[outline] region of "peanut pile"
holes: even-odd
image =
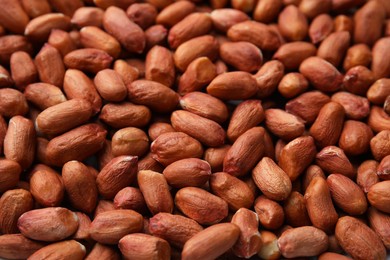
[[[314,256],[321,260],[349,259],[384,260],[390,247],[390,0],[143,0],[0,0],[0,259],[58,260],[65,259],[205,260],[210,259],[308,259]]]

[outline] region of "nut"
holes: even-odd
[[[169,244],[166,240],[153,236],[145,234],[139,233],[125,235],[119,242],[119,248],[123,256],[128,259],[139,259],[144,257],[147,259],[157,259],[166,260],[170,259],[171,253],[171,249]]]
[[[117,209],[103,212],[97,215],[91,223],[89,232],[91,237],[96,241],[100,243],[109,244],[117,244],[121,238],[128,234],[133,233],[140,232],[143,227],[143,220],[142,215],[132,210]]]
[[[62,172],[62,178],[67,196],[70,201],[71,205],[76,209],[82,211],[86,213],[91,213],[95,209],[97,202],[98,192],[96,184],[95,179],[92,174],[89,173],[87,166],[80,162],[76,161],[69,161],[63,165]],[[37,175],[35,173],[33,176]]]
[[[252,169],[261,158],[264,153],[264,136],[265,130],[261,127],[253,127],[241,135],[233,144],[226,154],[224,158],[223,165],[223,171],[237,177],[244,175]]]
[[[170,186],[177,188],[181,188],[189,186],[198,187],[202,187],[209,179],[211,175],[211,168],[209,163],[203,160],[196,158],[187,158],[174,162],[166,167],[163,172],[164,177]]]
[[[117,7],[111,6],[105,12],[103,18],[103,26],[105,30],[120,42],[125,49],[131,52],[137,53],[141,53],[145,47],[145,35],[142,29],[136,24],[129,19],[124,11]]]
[[[282,233],[278,240],[278,245],[282,255],[288,258],[313,256],[318,255],[325,251],[328,247],[328,238],[325,232],[317,228],[310,226],[301,227],[290,229]]]
[[[98,175],[96,179],[96,183],[99,194],[109,199],[111,199],[123,188],[131,184],[136,179],[137,169],[137,157],[131,156],[120,156],[114,158],[105,165]]]
[[[357,219],[349,216],[344,216],[339,219],[336,226],[335,233],[337,239],[343,249],[355,259],[362,259],[375,258],[382,259],[386,258],[386,250],[380,239],[376,233],[363,223]]]
[[[310,25],[308,33],[313,44],[316,44],[324,40],[327,36],[331,34],[334,28],[334,24],[331,16],[327,14],[321,14],[314,18]]]
[[[202,117],[190,112],[182,110],[183,111],[174,111],[171,116],[171,121],[172,125],[175,130],[183,132],[189,135],[198,140],[204,144],[211,147],[216,147],[222,145],[224,142],[225,136],[225,132],[221,126],[215,122],[211,120]]]
[[[379,210],[384,211],[382,212],[390,213],[390,204],[388,203],[390,199],[390,195],[389,191],[390,181],[386,179],[386,181],[379,182],[373,185],[372,185],[367,194],[368,201],[369,201],[371,205]]]
[[[168,183],[163,174],[162,174],[148,170],[143,170],[138,172],[137,178],[138,184],[143,195],[148,208],[153,215],[162,212],[172,213],[173,209],[173,200],[171,195],[169,189]]]
[[[237,225],[230,223],[222,223],[207,228],[200,232],[195,235],[185,243],[182,253],[182,259],[205,259],[205,257],[209,257],[214,259],[218,257],[224,253],[235,244],[238,239],[240,234],[240,230]]]
[[[336,205],[349,214],[354,215],[360,215],[364,213],[367,209],[367,203],[365,195],[358,185],[348,178],[340,174],[330,174],[327,179],[328,186],[331,193],[332,198]]]
[[[256,213],[252,211],[245,208],[241,208],[233,215],[231,223],[237,225],[240,229],[240,235],[237,242],[233,247],[233,252],[236,256],[240,257],[249,258],[257,253],[261,247],[263,242],[262,241],[261,236],[258,230],[258,218]]]
[[[237,211],[241,208],[250,208],[254,201],[254,197],[252,192],[247,184],[236,177],[224,172],[218,172],[211,175],[209,183],[211,191],[216,195],[221,198],[227,202],[230,209]]]
[[[208,224],[208,225],[220,222],[223,219],[228,215],[228,206],[227,202],[220,198],[202,189],[194,187],[186,187],[179,190],[176,194],[175,199],[175,203],[176,207],[188,217],[196,221],[200,224]]]
[[[59,242],[51,244],[40,249],[30,256],[29,259],[35,260],[42,259],[55,259],[64,258],[79,259],[83,259],[86,254],[86,250],[84,246],[80,243],[74,240],[67,240],[65,241]]]
[[[31,240],[25,237],[21,234],[6,234],[0,236],[0,257],[4,258],[13,259],[22,259],[27,258],[35,252],[45,246],[44,243]]]
[[[173,215],[169,213],[165,213],[161,212],[153,216],[149,221],[149,229],[152,235],[159,237],[166,240],[173,245],[182,248],[187,241],[191,238],[198,233],[203,230],[202,226],[201,226],[195,221],[189,218],[179,215]]]
[[[252,171],[252,177],[254,181],[264,195],[273,200],[280,201],[285,200],[289,196],[292,187],[291,182],[288,175],[271,159],[267,157],[263,157],[263,158]]]
[[[62,240],[68,237],[76,232],[79,224],[77,215],[71,211],[65,208],[59,207],[49,207],[47,208],[37,209],[29,211],[20,216],[17,224],[18,228],[22,234],[28,238],[41,241],[45,241],[49,242]]]
[[[338,216],[332,202],[330,191],[326,181],[321,177],[314,177],[307,188],[304,197],[306,201],[306,205],[310,220],[313,224],[313,226],[325,231],[326,232],[330,232],[334,227],[338,219]]]

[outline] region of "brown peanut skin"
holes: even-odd
[[[175,66],[181,71],[185,71],[192,61],[198,58],[203,56],[208,58],[213,62],[217,57],[219,47],[219,43],[213,36],[209,35],[202,36],[196,37],[190,40],[185,42],[179,46],[176,50],[174,54],[174,58]]]
[[[239,227],[241,232],[237,242],[233,247],[233,252],[236,256],[241,257],[249,258],[257,253],[260,249],[263,243],[260,233],[258,229],[258,219],[257,215],[254,211],[248,210],[250,209],[240,208],[233,216],[231,222]]]
[[[30,190],[35,200],[43,206],[50,207],[59,206],[62,202],[64,195],[65,190],[62,178],[58,173],[53,170],[49,168],[50,169],[35,170],[37,171],[33,172],[30,178]]]
[[[332,198],[336,205],[342,209],[349,214],[354,215],[360,215],[367,211],[367,201],[363,192],[358,185],[348,178],[340,174],[330,174],[327,179],[328,186],[330,190]]]
[[[289,141],[297,137],[301,136],[305,129],[304,122],[300,118],[281,109],[276,109],[272,108],[265,111],[265,123],[270,132],[284,140]]]
[[[13,259],[26,259],[35,252],[45,246],[44,243],[31,240],[25,237],[21,234],[6,234],[0,236],[0,257],[4,258]]]
[[[29,22],[30,20],[27,14],[23,8],[20,2],[17,2],[4,0],[0,3],[8,6],[7,10],[4,10],[0,12],[0,21],[2,25],[3,26],[12,32],[18,34],[23,34],[25,28]]]
[[[196,13],[196,12],[186,16],[185,18],[173,26],[170,30],[168,36],[168,42],[171,48],[175,49],[181,44],[195,37],[204,35],[208,33],[211,29],[212,25],[212,21],[209,15],[202,13]]]
[[[211,60],[207,57],[200,57],[193,60],[188,66],[185,71],[180,77],[178,83],[178,93],[182,95],[190,94],[194,91],[199,91],[209,84],[217,75],[217,66],[213,64]]]
[[[45,83],[32,83],[34,84],[29,84],[26,88],[24,92],[26,99],[42,110],[44,110],[52,106],[63,102],[67,100],[64,94],[61,89],[53,85]]]
[[[180,106],[185,110],[206,118],[214,121],[220,124],[226,121],[228,117],[228,109],[226,105],[220,100],[202,92],[195,91],[187,94],[180,98]]]
[[[141,105],[137,105],[130,102],[123,102],[118,104],[116,103],[109,103],[104,106],[103,107],[99,116],[100,119],[109,125],[115,128],[136,127],[143,127],[148,124],[151,118],[151,112],[149,108],[145,106]]]
[[[35,138],[36,134],[33,124],[30,120],[21,116],[15,116],[10,119],[7,131],[4,140],[4,152],[5,158],[18,162],[23,169],[30,167],[34,159],[35,154],[36,142]]]
[[[356,172],[348,158],[345,154],[343,150],[338,147],[334,146],[327,146],[320,151],[316,156],[316,164],[322,168],[326,172],[330,174],[336,172],[344,175],[352,179],[354,179],[356,175]]]
[[[367,195],[368,200],[372,206],[386,213],[390,213],[390,208],[389,204],[390,196],[389,188],[390,184],[390,180],[384,180],[386,181],[379,182],[373,185],[368,192]]]
[[[254,100],[248,100],[244,101],[237,106],[234,111],[230,119],[229,124],[227,131],[227,136],[231,142],[236,141],[238,137],[251,128],[254,127],[263,121],[265,117],[263,108],[261,102],[262,101]],[[248,115],[248,118],[246,120],[244,115]]]
[[[296,41],[298,42],[293,42],[284,44],[280,47],[274,55],[273,58],[277,60],[281,61],[287,70],[293,70],[298,69],[300,64],[307,58],[314,56],[317,50],[313,44],[301,41]]]
[[[62,169],[62,178],[67,195],[73,207],[78,210],[82,211],[86,213],[91,213],[95,208],[97,203],[98,193],[95,179],[92,174],[89,173],[89,169],[83,163],[75,161],[72,161],[65,163]]]
[[[249,171],[253,168],[258,161],[264,154],[264,136],[265,130],[261,127],[253,127],[241,135],[233,144],[226,154],[224,159],[223,166],[223,171],[237,177],[245,175]]]
[[[361,120],[369,115],[370,111],[370,105],[368,99],[359,96],[351,93],[345,92],[340,92],[333,94],[330,101],[338,103],[343,106],[345,112],[345,116],[348,118],[356,120]]]
[[[181,211],[188,217],[198,222],[198,223],[208,225],[220,222],[223,219],[228,215],[228,206],[227,202],[220,198],[202,189],[194,187],[186,187],[181,189],[176,193],[175,200],[175,204],[177,208]]]
[[[364,43],[371,46],[380,38],[382,29],[382,25],[384,21],[386,16],[385,11],[381,4],[378,2],[367,2],[364,6],[355,13],[354,18],[355,27],[354,34],[354,42],[359,43]],[[373,28],[372,30],[368,28]]]
[[[149,144],[149,140],[145,132],[139,128],[131,127],[127,127],[118,130],[112,137],[112,143],[111,141],[112,150],[112,154],[115,156],[125,155],[129,155],[141,157],[148,151]]]
[[[306,205],[309,216],[313,226],[330,233],[333,229],[338,219],[338,215],[335,210],[333,204],[328,186],[326,182],[323,178],[319,177],[315,177],[307,188],[304,197],[306,201]]]
[[[225,32],[232,26],[238,23],[249,20],[249,16],[245,13],[244,12],[237,9],[229,8],[224,8],[220,9],[216,9],[211,12],[211,18],[213,22],[214,27],[220,31]]]
[[[384,78],[383,78],[374,82],[369,88],[367,92],[367,97],[369,101],[377,105],[381,105],[386,102],[385,101],[388,95],[390,95],[389,91],[390,79]]]
[[[99,28],[94,26],[84,26],[80,31],[80,40],[82,45],[86,48],[94,48],[102,50],[108,53],[112,58],[118,58],[121,51],[121,47],[119,42],[113,37]]]
[[[60,166],[68,161],[76,159],[78,160],[82,160],[93,154],[98,151],[103,147],[104,142],[107,131],[99,125],[95,124],[88,124],[78,127],[52,139],[50,141],[47,146],[46,151],[48,159],[52,165]]]
[[[308,215],[305,203],[305,200],[302,194],[298,193],[300,192],[293,191],[290,195],[284,202],[283,207],[285,215],[286,222],[290,225],[294,227],[308,226],[311,225],[311,222]]]
[[[263,64],[263,65],[259,70],[254,76],[256,80],[257,86],[258,88],[256,97],[260,98],[264,98],[268,97],[276,90],[278,85],[284,74],[285,67],[284,67],[283,63],[277,60],[272,60]]]
[[[154,259],[169,260],[171,255],[171,248],[169,244],[166,240],[153,236],[145,234],[139,233],[125,235],[119,242],[119,248],[123,256],[127,259]]]
[[[19,51],[21,52],[16,52],[11,55],[10,64],[10,71],[15,84],[19,89],[24,90],[28,84],[35,82],[38,78],[38,72],[34,63],[30,56],[27,52]]]
[[[120,256],[118,252],[113,248],[109,246],[98,243],[96,243],[93,247],[91,251],[86,257],[85,259],[87,260],[91,260],[95,259],[99,257],[106,259],[115,260],[119,260],[120,258]]]
[[[54,47],[60,52],[62,57],[63,57],[68,53],[76,49],[77,47],[75,43],[70,36],[71,35],[67,32],[62,30],[57,29],[53,29],[49,36],[48,43]]]
[[[345,111],[343,107],[339,104],[334,102],[329,102],[321,108],[317,118],[313,124],[310,129],[310,133],[315,140],[317,145],[323,147],[336,144],[338,140],[342,130],[344,118]]]
[[[227,32],[227,37],[233,41],[247,41],[252,43],[258,47],[262,50],[271,50],[269,51],[275,50],[281,45],[280,41],[276,33],[274,32],[265,24],[253,21],[244,21],[231,26]],[[262,35],[262,37],[259,36]]]
[[[282,35],[286,38],[291,41],[299,41],[304,39],[307,34],[308,30],[308,22],[305,16],[297,7],[293,5],[289,5],[283,9],[279,15],[278,20],[278,27]]]
[[[1,89],[0,90],[0,98],[2,99],[2,103],[0,105],[0,115],[4,116],[5,117],[11,117],[19,115],[25,115],[27,112],[29,108],[28,104],[26,99],[20,91],[14,89],[8,88],[3,88]]]
[[[218,148],[209,148],[205,150],[204,154],[203,159],[209,163],[212,170],[214,172],[222,171],[223,169],[223,164],[224,158],[231,146],[229,145],[225,145]]]
[[[173,127],[176,131],[180,131],[185,133],[189,135],[198,140],[204,144],[210,147],[217,147],[223,145],[226,135],[224,129],[217,123],[211,120],[197,115],[187,111],[182,110],[178,111],[174,111],[171,115],[171,122]]]
[[[182,260],[188,260],[190,259],[199,260],[208,258],[213,259],[218,257],[227,251],[231,247],[235,244],[238,239],[240,234],[240,230],[235,224],[229,223],[224,223],[220,224],[217,224],[207,228],[197,234],[187,241],[183,248],[182,255]]]
[[[97,215],[91,223],[89,232],[92,238],[96,241],[100,243],[109,244],[117,244],[121,238],[130,233],[134,233],[142,231],[143,226],[143,219],[142,215],[132,210],[115,209],[117,210],[106,211]]]
[[[84,246],[80,243],[74,240],[65,240],[65,241],[54,243],[46,246],[40,249],[30,256],[28,259],[34,260],[45,259],[55,259],[66,258],[68,257],[77,260],[82,260],[86,254],[86,250]]]
[[[94,115],[100,111],[102,104],[102,100],[95,87],[92,80],[89,78],[82,71],[74,69],[69,69],[65,72],[63,89],[65,94],[68,99],[81,98],[88,100],[92,104]]]
[[[148,170],[138,171],[137,179],[140,189],[143,195],[148,208],[153,215],[162,212],[172,213],[174,205],[173,199],[170,193],[168,184],[163,174],[156,172]]]
[[[85,48],[83,49],[78,49],[71,52],[67,54],[64,58],[64,63],[68,68],[73,69],[81,70],[86,72],[97,73],[102,70],[109,68],[113,59],[108,53],[102,50],[94,48]]]
[[[371,229],[373,229],[376,233],[381,239],[386,248],[389,249],[390,247],[390,238],[389,234],[390,222],[390,217],[386,214],[378,210],[373,207],[370,207],[368,211],[368,218]]]
[[[325,251],[328,247],[328,237],[325,232],[317,228],[310,226],[301,227],[290,229],[282,233],[278,240],[278,245],[280,249],[283,256],[289,258],[296,257],[300,257],[315,256],[320,254]]]
[[[280,201],[284,200],[288,197],[291,192],[292,186],[289,177],[273,160],[268,157],[263,157],[253,170],[252,173],[252,178],[264,195],[273,200]]]
[[[20,165],[16,162],[12,160],[6,159],[0,159],[0,193],[3,193],[17,186],[22,169]]]
[[[105,11],[103,18],[103,26],[106,31],[110,34],[114,36],[128,51],[136,53],[140,53],[144,50],[145,46],[145,35],[142,29],[136,24],[129,19],[124,11],[116,7],[112,6]]]
[[[315,88],[321,91],[328,92],[334,92],[340,89],[342,83],[343,77],[337,69],[332,64],[321,58],[317,57],[309,57],[301,63],[299,68],[299,72],[304,75]]]
[[[135,181],[137,172],[137,165],[138,159],[134,156],[118,156],[109,161],[99,173],[96,179],[96,183],[99,194],[106,198],[111,199],[123,188],[129,185]]]
[[[70,22],[80,28],[88,26],[94,26],[100,28],[102,27],[102,21],[104,13],[105,12],[101,9],[97,7],[79,7],[74,13]]]
[[[201,226],[195,221],[189,218],[179,215],[175,215],[168,213],[160,212],[149,219],[149,230],[152,235],[162,238],[166,240],[173,245],[182,248],[187,241],[196,234],[203,230],[202,226]]]
[[[311,163],[314,159],[316,154],[316,149],[313,138],[309,136],[303,136],[295,139],[286,144],[281,151],[279,157],[278,165],[285,171],[291,180],[291,181],[295,181],[302,173]]]
[[[349,120],[344,122],[343,130],[342,130],[339,141],[339,147],[344,150],[345,153],[351,155],[358,155],[363,154],[369,150],[370,141],[373,137],[373,133],[371,129],[364,123],[357,121]]]
[[[174,64],[173,55],[169,49],[157,45],[150,49],[146,57],[145,66],[145,79],[158,82],[166,86],[171,88],[173,86],[175,79],[175,66]]]
[[[313,123],[316,119],[321,109],[324,105],[330,101],[330,98],[326,95],[319,91],[311,91],[304,93],[286,103],[286,111],[290,113],[298,116],[304,120],[308,123]]]
[[[379,164],[377,161],[373,160],[366,160],[360,164],[357,170],[356,182],[365,193],[367,193],[373,185],[379,182],[379,178],[377,174],[377,168]]]
[[[225,100],[232,100],[247,99],[253,96],[257,92],[257,88],[256,81],[249,72],[239,71],[235,71],[233,72],[229,72],[219,75],[213,79],[206,89],[208,94],[220,99]]]
[[[336,67],[338,67],[342,60],[350,44],[350,39],[351,37],[349,32],[343,31],[339,31],[341,32],[335,32],[329,35],[321,44],[318,49],[317,56],[318,56],[329,62]]]
[[[0,205],[2,209],[0,213],[0,229],[3,234],[10,234],[19,232],[17,225],[18,218],[24,213],[33,209],[33,198],[30,192],[23,189],[16,189],[12,190],[9,190],[2,194],[0,201]]]
[[[176,2],[172,3],[162,10],[159,13],[156,18],[157,25],[158,24],[163,24],[164,26],[171,27],[176,24],[185,17],[189,14],[195,11],[195,4],[189,1],[185,1],[183,2]]]
[[[220,55],[222,60],[228,64],[229,64],[241,71],[251,72],[258,71],[262,64],[263,56],[261,50],[253,44],[248,42],[243,41],[241,42],[228,42],[221,44],[220,49]]]
[[[376,233],[363,223],[357,219],[349,216],[344,216],[339,219],[336,226],[335,233],[336,237],[340,244],[343,249],[355,259],[386,259],[386,250],[380,239]]]
[[[187,158],[174,162],[169,165],[164,169],[163,173],[169,185],[176,188],[181,188],[190,186],[201,187],[210,179],[211,173],[211,168],[209,163],[203,160],[196,158]]]
[[[209,183],[212,193],[223,199],[227,202],[230,209],[236,211],[242,208],[250,208],[254,202],[254,198],[253,193],[247,184],[236,177],[224,172],[212,173]]]
[[[165,113],[173,111],[179,103],[179,99],[177,94],[172,90],[166,86],[160,83],[154,81],[144,80],[136,80],[127,86],[128,96],[129,100],[135,104],[144,105],[156,112]]]
[[[160,135],[156,140],[152,142],[151,146],[152,158],[156,160],[162,164],[166,166],[172,163],[181,159],[190,158],[201,158],[203,154],[203,150],[202,146],[200,142],[186,134],[181,132],[168,132]]]
[[[79,225],[77,215],[73,212],[65,208],[59,207],[49,207],[47,208],[37,209],[29,211],[23,214],[18,220],[18,228],[22,234],[28,238],[41,241],[53,242],[62,240],[68,237],[76,232]],[[31,225],[31,223],[35,223],[35,225]]]
[[[254,208],[259,218],[259,223],[267,229],[275,230],[281,227],[284,221],[284,212],[282,207],[276,202],[267,198],[266,196],[262,195],[258,197],[257,197],[254,203]]]
[[[63,133],[81,124],[86,122],[92,115],[92,108],[91,104],[87,101],[83,99],[72,99],[52,106],[46,109],[40,113],[36,119],[35,123],[37,131],[44,134],[48,136],[55,136]]]
[[[331,16],[327,14],[321,14],[314,18],[310,25],[308,33],[313,44],[316,44],[322,41],[332,32],[334,28],[334,24]]]

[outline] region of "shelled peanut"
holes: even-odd
[[[0,259],[234,259],[238,258],[271,259],[309,257],[317,256],[321,259],[384,259],[390,247],[390,4],[387,0],[216,0],[209,1],[134,0],[0,0],[0,163]]]

